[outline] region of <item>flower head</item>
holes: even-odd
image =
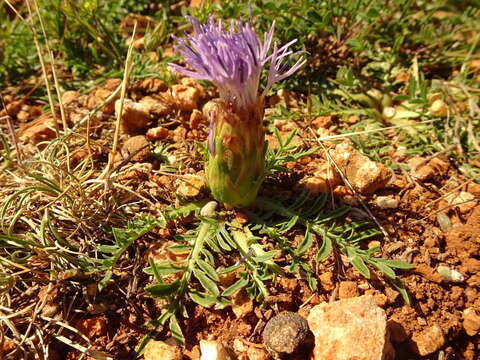
[[[193,28],[193,35],[181,39],[176,38],[178,43],[176,50],[184,56],[188,68],[175,64],[170,64],[177,72],[195,78],[210,81],[218,87],[220,98],[211,101],[203,107],[204,116],[210,120],[208,143],[208,160],[206,164],[206,176],[212,195],[218,200],[234,206],[247,206],[254,200],[265,177],[265,154],[266,148],[263,124],[264,108],[264,98],[272,84],[289,76],[299,69],[307,61],[300,57],[290,68],[291,62],[302,52],[293,52],[289,47],[296,42],[296,39],[279,48],[275,42],[269,56],[275,25],[274,22],[262,42],[254,30],[252,24],[232,20],[228,30],[221,20],[215,22],[211,16],[207,24],[202,24],[194,18],[189,18]],[[258,90],[262,69],[269,62],[267,84],[261,95]]]
[[[191,17],[189,18],[194,30],[193,35],[185,38],[176,38],[178,44],[176,48],[184,57],[186,63],[193,69],[189,69],[175,64],[169,64],[173,69],[182,74],[198,79],[211,81],[218,87],[221,98],[231,103],[237,108],[248,109],[257,104],[259,99],[258,89],[261,72],[265,64],[269,62],[267,86],[259,97],[262,101],[272,84],[289,76],[305,64],[306,60],[301,57],[293,66],[289,67],[293,59],[301,53],[290,50],[290,46],[295,43],[296,39],[281,47],[274,43],[272,55],[268,55],[272,42],[275,24],[273,23],[268,33],[266,33],[263,42],[259,38],[251,23],[245,23],[232,20],[228,31],[222,21],[215,22],[211,16],[207,24],[202,24],[197,20]]]

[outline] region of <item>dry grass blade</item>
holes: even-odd
[[[73,348],[79,351],[88,356],[101,360],[113,360],[113,357],[105,353],[95,350],[89,349],[79,344],[74,343],[73,341],[65,337],[60,335],[55,335],[56,339]]]
[[[475,197],[475,198],[459,202],[445,206],[425,216],[420,219],[411,221],[410,224],[414,224],[419,223],[424,221],[432,216],[434,216],[444,211],[466,203],[476,202],[480,200],[480,197]],[[446,196],[442,196],[441,198],[440,198],[436,200],[440,200]]]
[[[8,319],[16,317],[24,314],[30,311],[35,305],[36,304],[30,304],[30,305],[16,312],[15,312],[11,309],[0,305],[0,310],[3,311],[11,313],[8,315],[0,315],[0,320]]]
[[[435,153],[430,156],[427,157],[412,167],[411,172],[411,173],[415,173],[417,169],[418,169],[426,164],[432,160],[440,155],[455,149],[456,147],[457,149],[457,144],[453,144]]]
[[[92,342],[91,341],[88,337],[74,327],[67,324],[59,320],[49,317],[40,315],[39,317],[46,321],[50,322],[48,323],[53,323],[57,325],[69,330],[74,333],[80,337],[88,343]]]
[[[38,18],[40,22],[41,27],[45,42],[46,51],[49,57],[51,69],[53,77],[54,83],[54,87],[56,91],[58,99],[63,129],[64,133],[68,127],[66,119],[66,115],[62,100],[62,96],[60,86],[58,82],[57,74],[55,68],[55,59],[52,51],[50,47],[48,38],[45,29],[44,23],[38,5],[37,0],[33,0]]]
[[[41,65],[42,73],[44,80],[50,107],[54,123],[57,137],[61,134],[60,133],[58,126],[56,113],[55,112],[55,108],[48,78],[48,75],[45,63],[37,32],[34,26],[33,19],[33,14],[31,9],[30,0],[27,0],[26,3],[29,14],[30,20],[29,26],[32,32],[35,46],[36,48],[38,57]],[[7,0],[5,0],[6,4],[13,10],[18,17],[24,21],[28,21],[22,17],[11,3]]]
[[[100,176],[100,178],[108,178],[110,175],[113,169],[114,160],[117,152],[119,135],[120,133],[120,126],[122,118],[123,108],[127,87],[128,81],[132,67],[132,56],[134,40],[136,31],[137,24],[135,22],[132,35],[125,62],[124,73],[123,80],[121,86],[120,104],[118,110],[116,121],[112,149],[108,161],[108,163],[104,171]]]
[[[417,123],[418,124],[401,125],[386,127],[375,129],[361,131],[342,134],[322,137],[317,137],[314,133],[316,141],[327,141],[332,140],[339,139],[352,136],[356,136],[364,134],[382,132],[395,129],[412,127],[416,126],[420,126],[439,121],[442,119],[433,119],[435,120],[430,120]],[[314,130],[309,129],[312,131]]]
[[[11,141],[13,144],[17,154],[17,160],[20,165],[21,165],[22,161],[22,154],[19,146],[18,141],[14,127],[11,116],[8,114],[6,106],[2,95],[0,93],[0,98],[2,106],[6,114],[5,116],[1,117],[0,116],[0,120],[5,120],[7,125],[8,130]]]
[[[7,284],[0,300],[1,309],[0,327],[3,337],[14,343],[17,348],[8,356],[36,356],[41,359],[48,352],[52,336],[87,356],[99,359],[113,359],[110,355],[90,349],[61,335],[62,329],[67,329],[80,336],[81,342],[90,341],[64,320],[72,310],[73,300],[68,306],[67,315],[60,322],[41,313],[46,301],[46,297],[38,299],[37,294],[40,289],[44,291],[52,285],[52,276],[57,276],[59,271],[65,271],[83,269],[85,259],[92,260],[98,256],[97,249],[98,244],[111,242],[111,235],[98,225],[103,224],[106,228],[124,226],[125,216],[130,211],[128,205],[135,202],[138,208],[156,208],[154,203],[128,185],[114,183],[107,195],[104,191],[105,181],[92,176],[100,170],[97,163],[87,156],[70,169],[70,153],[85,145],[85,138],[80,132],[96,112],[114,100],[123,89],[122,101],[125,97],[132,61],[132,46],[130,46],[126,62],[124,82],[71,128],[66,128],[64,133],[51,141],[31,148],[31,155],[24,166],[6,170],[0,176],[2,187],[0,194],[4,200],[0,209],[4,236],[5,256],[0,257],[0,269],[7,280],[12,278],[12,284]],[[27,261],[17,263],[9,256],[18,249],[29,256]],[[129,167],[124,163],[113,170],[121,176],[124,171],[129,171]],[[13,302],[22,306],[15,308],[15,314],[7,310]],[[118,145],[119,126],[117,122],[114,151]],[[94,140],[97,147],[106,148],[105,142]],[[29,289],[35,289],[30,296],[22,297]],[[60,326],[59,331],[53,331],[52,325]],[[90,147],[90,138],[87,138],[86,145]],[[107,165],[108,177],[112,171]],[[35,337],[42,337],[34,344]],[[38,14],[38,6],[35,1],[35,9]]]
[[[15,326],[9,319],[7,316],[3,315],[4,314],[0,312],[0,319],[10,330],[14,336],[18,339],[22,338],[20,333]]]
[[[28,338],[28,336],[34,325],[36,318],[39,314],[46,304],[47,300],[47,296],[45,296],[34,308],[32,316],[30,317],[30,321],[26,331],[24,333],[19,345],[20,347]],[[47,291],[47,293],[51,291],[52,287],[52,283],[50,283],[46,286],[48,286]]]
[[[99,111],[107,105],[114,101],[120,92],[121,92],[122,86],[120,85],[106,98],[100,103],[93,108],[89,113],[79,120],[77,124],[67,131],[65,135],[58,140],[63,140],[67,139],[73,135],[80,128],[86,123],[88,123],[93,116]]]

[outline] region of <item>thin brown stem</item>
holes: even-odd
[[[47,53],[49,57],[51,69],[53,77],[55,88],[57,94],[60,111],[63,128],[64,133],[68,127],[66,119],[66,115],[62,100],[61,92],[55,68],[55,59],[50,47],[48,38],[45,29],[44,24],[38,5],[37,0],[33,0],[35,7],[36,12],[39,19],[42,31],[45,41],[45,45]]]
[[[33,36],[34,42],[37,52],[38,57],[41,65],[42,72],[44,79],[48,98],[55,127],[57,137],[61,134],[58,126],[53,99],[48,78],[48,75],[42,52],[39,41],[37,32],[34,26],[33,19],[33,14],[31,9],[30,0],[27,0],[26,3],[30,18],[30,22],[31,22],[30,26]]]
[[[16,151],[17,155],[17,160],[20,165],[22,164],[22,153],[21,153],[14,127],[11,116],[9,115],[2,95],[0,93],[0,100],[5,111],[6,115],[0,119],[5,119],[6,121],[7,126],[10,138],[10,140],[12,143]]]
[[[132,57],[134,37],[135,36],[137,23],[135,23],[130,43],[125,62],[125,66],[123,80],[121,86],[121,90],[120,101],[117,113],[115,130],[114,135],[112,149],[108,161],[108,163],[102,174],[101,173],[100,178],[108,178],[113,170],[114,160],[116,156],[118,145],[123,108],[126,92],[128,81],[132,65]]]
[[[349,181],[347,177],[340,167],[331,156],[328,150],[320,139],[316,137],[316,135],[313,130],[314,129],[309,128],[309,129],[317,141],[324,151],[327,157],[334,165],[337,170],[345,183],[352,192],[354,196],[360,203],[364,209],[370,217],[377,225],[380,229],[387,240],[392,241],[388,233],[379,221],[373,214],[366,204],[355,190]]]

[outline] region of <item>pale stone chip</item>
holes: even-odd
[[[158,359],[167,360],[180,360],[183,358],[180,347],[168,344],[162,341],[156,341],[152,340],[148,342],[145,348],[144,357],[145,360],[160,360]]]
[[[421,332],[416,333],[412,336],[412,340],[411,347],[414,352],[422,356],[425,356],[433,353],[440,349],[445,344],[445,340],[443,332],[439,325],[434,325],[427,328]]]
[[[308,317],[308,324],[315,337],[315,345],[312,360],[345,360],[349,359],[376,360],[394,359],[394,350],[388,337],[385,311],[376,305],[373,297],[369,295],[351,298],[329,303],[321,303],[312,309]]]

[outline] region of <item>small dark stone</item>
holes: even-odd
[[[305,340],[310,331],[306,319],[294,312],[287,312],[285,311],[275,316],[268,321],[263,332],[263,342],[268,350],[277,358],[282,357],[280,356],[294,353]]]

